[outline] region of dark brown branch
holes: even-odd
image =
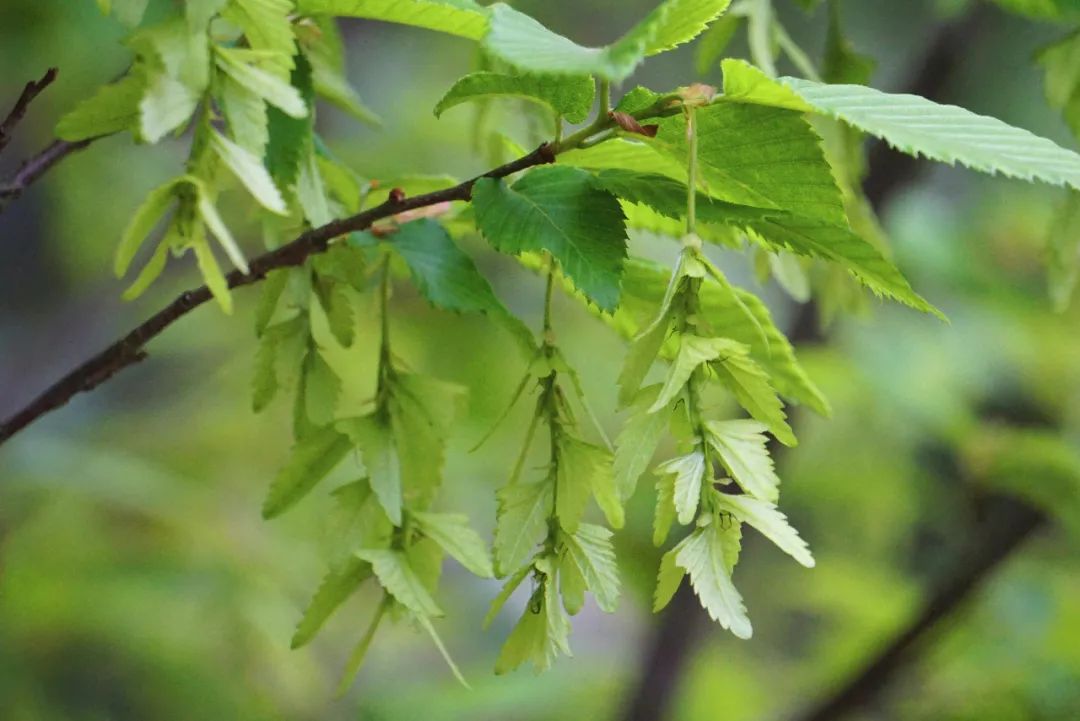
[[[553,162],[555,158],[555,149],[546,143],[535,150],[513,161],[450,188],[412,197],[402,197],[393,191],[383,204],[357,214],[308,231],[289,243],[255,258],[249,264],[249,273],[234,271],[227,276],[229,288],[237,288],[258,282],[274,269],[301,265],[309,256],[325,251],[334,238],[370,227],[374,222],[406,211],[452,201],[470,201],[473,184],[481,177],[500,178],[530,167]],[[64,405],[79,393],[92,390],[121,370],[146,358],[144,346],[178,319],[212,298],[207,285],[183,293],[164,308],[116,342],[69,373],[0,425],[0,445],[44,415]]]
[[[23,162],[13,176],[0,186],[0,212],[4,211],[8,204],[17,199],[27,188],[47,171],[67,156],[88,146],[95,139],[87,139],[82,141],[72,142],[56,140],[39,153]]]
[[[58,72],[57,68],[50,68],[40,80],[28,82],[13,107],[0,126],[0,153],[6,147],[10,140],[12,132],[25,115],[30,104],[36,97],[56,79]]]

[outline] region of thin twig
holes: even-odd
[[[8,205],[19,197],[27,188],[47,171],[69,155],[88,146],[95,139],[86,139],[75,142],[56,140],[39,153],[23,162],[14,175],[0,186],[0,212],[3,212]]]
[[[59,71],[55,67],[49,69],[40,80],[28,82],[13,107],[0,126],[0,152],[2,152],[9,142],[11,137],[11,133],[23,118],[31,102],[46,88],[53,83]]]
[[[268,272],[280,268],[301,265],[309,256],[325,251],[333,239],[369,227],[376,221],[410,210],[446,202],[470,200],[473,184],[481,177],[500,178],[530,167],[553,162],[556,155],[552,147],[545,143],[533,151],[513,161],[450,188],[411,197],[403,197],[394,193],[382,204],[347,218],[337,220],[304,233],[290,243],[257,257],[249,263],[249,272],[232,271],[227,277],[229,288],[241,287],[261,281]],[[167,306],[123,337],[69,373],[0,425],[0,444],[44,415],[64,405],[75,395],[95,388],[121,370],[146,358],[144,346],[178,319],[212,298],[209,287],[203,285],[181,294]]]

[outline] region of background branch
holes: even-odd
[[[56,79],[58,72],[57,68],[53,67],[48,70],[40,80],[28,82],[11,110],[0,125],[0,152],[2,152],[10,141],[11,133],[23,118],[31,102]]]
[[[91,143],[93,138],[76,142],[56,140],[40,152],[23,162],[12,176],[0,185],[0,213],[34,182],[53,166],[72,153],[82,149]],[[28,82],[13,107],[0,126],[0,153],[4,150],[10,141],[13,130],[21,122],[33,100],[44,90],[55,81],[59,71],[55,67],[49,69],[40,80]]]

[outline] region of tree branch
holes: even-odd
[[[36,155],[23,162],[13,176],[0,186],[0,214],[4,211],[9,204],[20,197],[23,192],[42,175],[67,156],[88,146],[95,139],[87,139],[76,142],[56,140]]]
[[[12,132],[24,116],[31,102],[56,79],[58,71],[55,67],[49,69],[40,80],[28,82],[11,110],[0,125],[0,152],[2,152],[9,142]]]
[[[481,177],[500,178],[534,166],[553,162],[557,152],[567,146],[554,146],[546,143],[524,156],[450,188],[411,197],[402,197],[399,192],[391,192],[389,198],[382,204],[347,218],[336,220],[318,228],[307,231],[291,242],[257,257],[249,263],[249,272],[232,271],[227,277],[229,288],[235,288],[257,283],[271,270],[300,265],[310,256],[325,251],[334,238],[370,227],[374,222],[406,211],[451,201],[470,201],[473,184]],[[119,371],[146,358],[144,345],[184,315],[211,299],[212,295],[206,284],[181,294],[167,306],[123,337],[75,369],[55,383],[22,409],[0,424],[0,445],[44,415],[64,405],[76,394],[94,389]]]
[[[94,140],[88,139],[76,142],[56,140],[39,153],[23,162],[12,176],[0,185],[0,214],[13,201],[17,199],[28,187],[52,167],[70,154],[84,148]],[[50,68],[40,80],[27,83],[12,109],[0,125],[0,152],[2,152],[10,141],[12,132],[24,117],[30,105],[39,94],[55,81],[58,74],[57,68]]]

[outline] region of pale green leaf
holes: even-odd
[[[214,130],[211,135],[211,146],[225,164],[263,207],[273,212],[284,215],[288,212],[285,202],[261,159]]]
[[[740,595],[733,585],[725,557],[721,535],[726,532],[716,522],[695,531],[680,548],[675,562],[689,574],[691,583],[703,606],[711,618],[740,638],[747,639],[752,636],[752,628]]]
[[[262,512],[264,518],[272,518],[286,511],[303,497],[341,461],[351,448],[350,439],[331,428],[324,428],[297,442],[286,464],[277,475],[264,502]]]
[[[501,576],[520,568],[534,553],[536,547],[547,535],[547,520],[552,511],[552,484],[546,481],[536,483],[507,485],[497,492],[498,505],[497,520],[494,541],[494,554],[496,571]]]
[[[140,133],[143,139],[150,143],[156,143],[167,134],[185,124],[192,116],[200,100],[200,95],[181,81],[160,72],[151,75],[148,80],[145,92],[139,103]]]
[[[654,592],[653,611],[658,612],[664,609],[670,602],[681,585],[686,572],[677,562],[677,556],[690,537],[689,537],[662,556],[659,566],[656,584]]]
[[[551,109],[571,123],[579,123],[586,119],[592,107],[595,93],[595,84],[592,78],[586,75],[577,76],[515,75],[483,71],[472,73],[461,78],[449,89],[436,105],[434,112],[437,117],[450,108],[468,101],[505,97],[521,98],[536,102]]]
[[[640,391],[630,406],[630,414],[625,421],[615,443],[616,447],[613,463],[613,471],[620,499],[625,503],[633,494],[639,478],[645,471],[667,427],[668,418],[666,413],[650,413],[646,410],[651,406],[659,392],[659,386],[653,385]]]
[[[339,420],[336,425],[340,432],[346,434],[353,444],[359,448],[369,475],[371,487],[388,517],[395,526],[400,526],[402,519],[402,473],[392,431],[385,423],[371,416]]]
[[[401,551],[382,549],[361,549],[354,554],[359,558],[370,563],[375,576],[386,591],[400,604],[418,616],[425,617],[439,617],[443,613],[410,563],[409,557]]]
[[[258,59],[267,55],[263,52],[239,48],[224,48],[218,45],[215,49],[215,58],[218,67],[231,78],[290,116],[300,118],[307,116],[308,108],[299,91],[286,80],[256,65]]]
[[[494,577],[490,555],[482,539],[470,526],[466,516],[458,514],[442,514],[414,512],[410,515],[416,522],[420,531],[436,543],[448,554],[457,560],[471,572],[481,577],[490,578]]]
[[[781,443],[793,447],[797,442],[786,419],[782,404],[764,372],[748,355],[748,346],[728,339],[711,339],[717,341],[718,359],[711,364],[720,381],[733,392],[740,405],[750,413],[752,417],[764,424]]]
[[[705,453],[699,448],[685,455],[669,460],[654,469],[657,474],[674,475],[673,500],[679,522],[685,525],[693,522],[700,501],[702,485],[706,474]]]
[[[512,594],[532,570],[532,565],[524,565],[508,578],[504,583],[500,592],[493,600],[489,609],[483,621],[482,626],[486,629],[496,617]]]
[[[208,196],[201,188],[198,193],[197,208],[200,216],[207,228],[220,244],[234,266],[244,273],[248,273],[248,265],[242,252],[231,233]]]
[[[291,648],[296,649],[306,645],[317,633],[332,613],[358,589],[362,583],[372,575],[371,565],[367,562],[353,557],[340,567],[330,570],[324,577],[297,626],[291,641]]]
[[[657,499],[654,513],[653,528],[653,542],[655,546],[661,546],[666,540],[676,516],[676,510],[674,502],[674,488],[675,476],[662,475],[657,478],[655,485]]]
[[[172,180],[151,191],[133,215],[123,234],[114,259],[114,271],[117,277],[122,277],[127,271],[142,243],[165,214],[175,199],[175,190],[180,180]]]
[[[806,544],[788,522],[786,517],[773,503],[744,495],[719,494],[719,507],[730,512],[739,520],[748,523],[759,531],[782,550],[790,555],[803,566],[813,567],[815,562]]]
[[[686,334],[679,337],[679,351],[669,369],[662,388],[653,405],[649,407],[648,412],[655,413],[667,407],[685,387],[694,371],[703,364],[716,359],[728,348],[728,340],[717,338],[705,338],[694,335]]]
[[[762,434],[769,429],[763,424],[753,420],[738,419],[723,421],[706,421],[707,442],[719,455],[724,465],[744,491],[754,497],[775,503],[778,497],[780,480],[775,473],[773,460],[769,454],[767,445],[768,439]]]
[[[611,453],[604,448],[561,434],[559,438],[559,460],[556,479],[557,489],[555,510],[562,528],[573,534],[577,529],[590,495],[595,497],[610,524],[617,528],[622,526],[623,520],[622,509],[615,492]]]
[[[122,293],[122,298],[127,301],[133,300],[143,293],[164,270],[170,250],[169,244],[166,240],[162,240],[151,257],[130,286]]]
[[[862,85],[827,85],[797,78],[770,79],[751,65],[738,60],[724,61],[725,98],[738,102],[759,103],[806,112],[817,112],[837,119],[885,141],[902,152],[952,164],[958,163],[979,171],[1080,188],[1080,155],[1021,129],[1010,126],[997,119],[979,115],[955,106],[938,104],[916,95],[888,94]]]
[[[588,588],[596,598],[598,606],[604,611],[612,612],[616,609],[619,592],[619,581],[614,549],[611,540],[613,534],[609,529],[583,522],[575,533],[565,535],[565,542],[570,556],[574,561]]]
[[[198,267],[205,283],[225,314],[231,314],[233,309],[232,299],[227,279],[220,267],[206,239],[201,236],[191,240],[191,248],[195,254]]]
[[[267,111],[266,104],[262,97],[226,75],[220,77],[220,98],[221,108],[229,127],[230,134],[240,146],[260,159],[265,153],[269,137]]]

